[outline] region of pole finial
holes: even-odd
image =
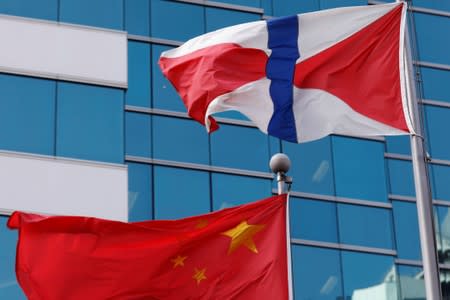
[[[270,160],[269,165],[273,173],[286,173],[290,170],[291,162],[288,156],[282,153],[278,153],[274,155],[273,155],[271,159]]]

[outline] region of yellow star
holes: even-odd
[[[236,250],[236,249],[242,245],[246,247],[251,251],[255,253],[259,253],[253,240],[253,236],[264,228],[265,225],[249,225],[246,221],[242,221],[239,225],[227,231],[222,233],[222,234],[227,236],[231,238],[231,241],[228,253],[229,254]]]
[[[194,274],[192,278],[196,280],[197,281],[197,285],[199,285],[202,280],[207,279],[206,275],[205,277],[206,268],[200,269],[200,270],[196,268],[194,270]]]
[[[204,219],[202,219],[198,221],[195,227],[196,229],[200,229],[206,227],[208,225],[208,221]]]
[[[173,262],[173,268],[176,268],[178,266],[184,266],[184,260],[188,257],[186,256],[182,256],[178,255],[178,256],[172,259],[171,260],[172,264]]]

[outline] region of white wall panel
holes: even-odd
[[[110,86],[127,87],[127,37],[125,32],[100,29],[38,20],[0,15],[0,71],[11,73],[89,83]]]
[[[11,212],[17,210],[56,215],[74,215],[91,216],[115,220],[128,221],[128,179],[126,166],[93,163],[89,162],[11,153],[0,153],[0,210],[4,212]]]

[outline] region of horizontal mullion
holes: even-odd
[[[193,4],[201,5],[211,7],[217,8],[221,8],[245,12],[260,14],[264,14],[264,10],[261,8],[252,7],[248,6],[232,4],[214,1],[204,0],[172,0],[175,2],[179,2]]]

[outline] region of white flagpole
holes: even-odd
[[[406,84],[411,117],[416,134],[410,136],[412,161],[416,196],[416,200],[420,238],[426,296],[427,300],[437,300],[442,299],[440,281],[436,243],[434,224],[432,199],[429,181],[424,144],[423,131],[421,125],[421,116],[419,110],[419,104],[416,89],[416,84],[409,37],[407,21],[405,19],[405,54]]]

